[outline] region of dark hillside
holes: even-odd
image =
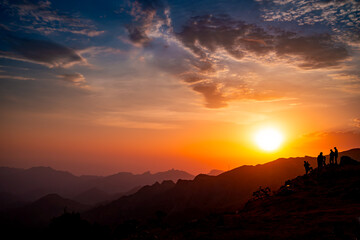
[[[88,212],[84,215],[88,220],[109,224],[116,224],[124,220],[133,218],[146,217],[157,211],[162,211],[166,213],[169,221],[176,221],[201,217],[207,214],[225,211],[233,211],[237,209],[249,199],[254,191],[261,186],[273,189],[277,189],[287,180],[304,174],[303,161],[315,162],[316,158],[309,157],[295,158],[279,159],[265,164],[253,166],[243,166],[221,174],[217,176],[200,175],[196,176],[194,180],[179,180],[176,184],[171,185],[156,184],[145,188],[148,195],[144,195],[142,190],[130,196],[124,197],[106,205],[97,207]],[[360,149],[356,149],[347,152],[353,155],[359,155]],[[153,196],[149,201],[149,196]]]
[[[301,176],[289,181],[272,195],[263,199],[249,201],[243,209],[233,213],[219,214],[199,219],[184,225],[180,228],[173,229],[169,235],[180,234],[179,239],[300,239],[359,239],[360,235],[360,166],[345,166],[341,167],[329,167],[320,173],[315,171],[309,176]]]

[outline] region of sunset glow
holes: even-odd
[[[283,141],[283,135],[277,130],[273,128],[263,128],[265,129],[261,129],[256,133],[255,138],[256,143],[262,150],[269,151],[273,151],[279,148],[281,144]]]
[[[139,240],[198,239],[270,239],[360,239],[356,220],[360,215],[359,191],[360,173],[360,0],[90,0],[0,0],[0,224],[4,230],[2,235],[18,239],[73,239],[102,240],[125,239]]]
[[[15,1],[1,1],[0,48],[0,163],[5,166],[24,167],[44,165],[73,171],[80,174],[108,174],[118,171],[144,172],[149,170],[158,171],[176,168],[196,173],[206,172],[212,169],[228,169],[247,164],[253,165],[270,161],[280,157],[314,155],[336,145],[342,150],[358,147],[360,143],[360,76],[359,3],[355,1],[268,1],[262,0],[230,1],[204,0],[195,1],[153,0],[115,1],[19,0]],[[259,130],[269,127],[273,130]]]

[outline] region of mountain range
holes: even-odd
[[[53,194],[49,194],[27,205],[0,213],[0,223],[14,238],[33,235],[40,239],[72,239],[77,238],[100,239],[355,239],[360,237],[360,187],[360,149],[353,149],[341,153],[341,165],[328,165],[320,171],[314,164],[317,159],[313,157],[283,158],[264,164],[253,166],[242,166],[216,176],[201,174],[190,180],[167,180],[142,187],[133,193],[119,198],[113,201],[91,206]],[[95,188],[77,196],[77,198],[86,200],[87,196],[98,196],[100,200],[105,194]],[[308,161],[315,168],[309,175],[305,175],[303,161]]]
[[[281,158],[271,162],[254,166],[242,166],[215,176],[200,174],[191,181],[192,175],[176,170],[155,174],[146,173],[138,175],[120,173],[107,177],[85,176],[77,177],[69,173],[57,171],[49,168],[34,168],[26,170],[6,168],[1,168],[1,189],[9,192],[12,188],[17,187],[15,194],[38,191],[44,189],[58,189],[63,190],[72,183],[75,190],[82,189],[87,189],[71,196],[70,198],[60,192],[46,193],[40,199],[16,208],[5,210],[0,214],[1,222],[15,222],[23,224],[29,223],[29,218],[32,224],[46,225],[52,218],[61,215],[65,210],[79,212],[83,218],[90,222],[103,225],[114,226],[132,219],[144,220],[158,218],[158,216],[166,216],[166,221],[170,224],[175,224],[206,217],[210,214],[215,214],[223,212],[233,212],[242,207],[252,196],[253,192],[262,187],[268,187],[274,190],[283,185],[285,181],[296,177],[305,174],[303,162],[308,161],[315,168],[316,157],[305,156],[294,158]],[[146,186],[134,188],[127,194],[113,194],[117,191],[105,192],[120,186],[124,186],[124,182],[114,183],[110,181],[124,180],[126,175],[133,179],[138,177],[139,181],[128,181],[136,185],[150,180],[155,181]],[[360,162],[360,149],[353,149],[348,151],[340,152],[340,156],[347,156]],[[12,200],[17,198],[9,194],[1,194],[1,200],[7,197]],[[4,180],[7,180],[9,184],[5,187]],[[21,177],[17,183],[15,176]],[[42,187],[35,188],[37,183]],[[101,203],[94,206],[94,202]]]
[[[201,174],[195,177],[194,180],[178,180],[176,183],[168,181],[144,187],[134,194],[122,197],[117,200],[105,205],[99,206],[85,213],[84,216],[88,220],[111,225],[128,219],[137,218],[143,218],[159,211],[166,213],[168,221],[182,221],[186,218],[189,219],[207,215],[212,212],[227,211],[233,211],[246,202],[260,186],[267,187],[274,189],[279,188],[287,180],[304,174],[304,169],[303,162],[307,161],[315,168],[316,158],[307,156],[295,158],[282,158],[265,164],[261,164],[254,166],[242,166],[223,173],[217,176],[212,176]],[[360,161],[360,149],[353,149],[339,154],[340,157],[345,155]]]
[[[22,203],[34,201],[48,194],[57,194],[63,197],[76,200],[84,204],[88,204],[92,205],[101,202],[114,200],[125,194],[130,194],[136,192],[140,187],[160,181],[169,180],[177,181],[179,179],[193,179],[194,176],[184,171],[176,170],[172,169],[168,171],[155,173],[146,172],[142,174],[134,174],[127,172],[121,172],[108,176],[76,176],[68,172],[55,170],[49,167],[35,167],[28,169],[23,169],[4,167],[0,167],[0,200],[1,206],[0,210],[3,209],[21,205]]]
[[[338,166],[327,166],[320,171],[316,169],[308,175],[304,175],[288,180],[279,188],[265,194],[257,194],[251,198],[243,205],[233,211],[220,211],[198,217],[175,222],[169,221],[168,216],[158,214],[146,221],[125,220],[116,227],[123,230],[120,234],[112,234],[123,239],[181,239],[192,240],[199,239],[216,240],[220,239],[233,240],[237,239],[250,240],[258,239],[277,240],[300,240],[304,239],[323,240],[341,240],[360,239],[360,163],[353,160]]]

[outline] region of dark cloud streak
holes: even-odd
[[[236,21],[227,16],[216,16],[206,15],[192,18],[177,35],[184,45],[193,51],[197,56],[203,60],[207,60],[207,51],[214,53],[218,50],[224,49],[229,55],[237,59],[241,59],[247,54],[254,54],[259,56],[263,56],[273,52],[280,57],[293,56],[300,57],[301,61],[296,63],[299,67],[314,69],[335,66],[339,64],[349,56],[345,45],[337,42],[329,35],[325,34],[310,36],[300,36],[294,33],[282,31],[272,32],[266,30],[253,24],[248,24],[242,21]]]
[[[10,52],[1,52],[2,57],[6,57],[21,60],[33,62],[45,65],[49,67],[65,67],[70,66],[74,64],[84,62],[84,59],[72,49],[51,41],[45,40],[34,39],[17,37],[16,36],[8,35],[6,38],[7,43],[12,51]]]
[[[297,56],[301,57],[303,61],[298,64],[299,67],[309,69],[313,69],[330,67],[338,65],[348,57],[349,55],[345,46],[342,44],[334,42],[329,34],[324,34],[313,36],[306,36],[308,37],[299,36],[289,37],[286,33],[277,38],[277,42],[274,49],[277,55],[281,57],[283,56],[290,55]]]
[[[181,32],[176,35],[183,42],[185,46],[189,48],[201,58],[206,58],[206,52],[200,47],[204,47],[211,52],[215,52],[217,50],[222,48],[226,50],[229,54],[235,58],[240,59],[244,57],[246,51],[251,51],[260,54],[268,53],[272,49],[267,45],[272,42],[272,37],[262,29],[254,25],[247,24],[242,21],[236,21],[227,16],[220,16],[216,17],[210,15],[194,17],[186,24]]]

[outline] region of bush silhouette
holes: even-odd
[[[70,213],[64,212],[64,214],[59,217],[53,219],[50,224],[47,230],[47,239],[108,239],[110,233],[108,229],[96,224],[91,224],[85,220],[81,218],[79,213]]]
[[[260,186],[258,190],[254,192],[253,193],[252,195],[254,200],[267,198],[268,197],[271,195],[271,191],[269,187],[263,188]]]

